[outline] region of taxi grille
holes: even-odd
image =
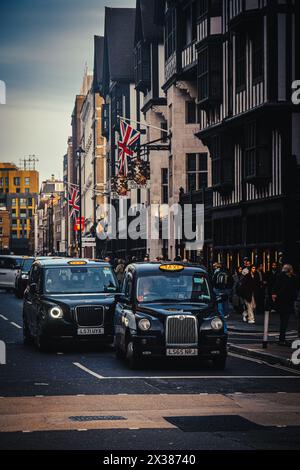
[[[104,322],[104,306],[93,305],[95,306],[77,306],[75,309],[75,317],[77,322],[79,326],[85,327],[90,326],[102,326]]]
[[[189,315],[174,315],[167,317],[166,326],[166,345],[197,345],[198,341],[197,320],[195,316]]]

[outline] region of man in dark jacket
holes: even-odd
[[[277,262],[273,262],[271,266],[271,270],[266,272],[267,291],[268,297],[268,306],[270,309],[275,311],[275,305],[273,301],[272,300],[272,294],[277,278],[280,273]]]
[[[275,304],[276,309],[280,316],[280,328],[279,345],[286,346],[289,344],[286,341],[286,333],[288,325],[289,318],[292,313],[294,313],[295,301],[297,297],[298,286],[297,279],[294,273],[292,265],[286,264],[282,267],[282,272],[278,276],[272,291],[272,299]]]
[[[213,274],[212,281],[215,293],[218,296],[223,296],[222,301],[218,303],[218,310],[220,314],[223,318],[228,318],[229,314],[229,299],[232,294],[233,280],[231,275],[226,268],[225,269],[221,263],[215,263],[214,266],[215,269]]]

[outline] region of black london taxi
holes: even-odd
[[[59,340],[72,340],[90,342],[102,344],[113,342],[113,320],[115,300],[115,295],[118,290],[118,283],[114,273],[109,263],[102,261],[93,261],[85,259],[53,258],[44,259],[34,261],[29,274],[29,282],[24,294],[23,315],[23,333],[25,342],[34,341],[40,350],[47,350]]]
[[[36,258],[32,257],[24,256],[21,262],[20,268],[16,276],[15,281],[15,296],[18,298],[23,298],[24,292],[28,284],[29,272],[33,263],[35,259]]]
[[[121,293],[116,295],[115,326],[115,348],[117,357],[122,358],[126,357],[131,368],[140,367],[143,358],[150,357],[165,358],[163,357],[177,358],[187,357],[197,359],[211,359],[215,368],[223,370],[226,364],[227,350],[227,329],[226,324],[219,315],[217,309],[217,300],[215,296],[206,270],[198,265],[178,263],[135,263],[128,266],[125,271]]]

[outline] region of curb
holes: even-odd
[[[254,350],[228,343],[228,351],[237,353],[243,356],[250,357],[257,359],[260,359],[267,363],[272,365],[279,364],[284,366],[295,370],[300,371],[300,365],[296,365],[291,362],[291,359],[279,356],[266,352]]]

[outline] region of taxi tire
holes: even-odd
[[[141,362],[139,358],[137,358],[134,352],[133,345],[133,343],[130,339],[127,344],[126,354],[126,358],[130,369],[132,370],[136,370],[139,369]]]
[[[123,350],[118,346],[120,345],[115,344],[115,354],[117,359],[123,360],[125,358],[125,354]]]
[[[226,366],[227,357],[227,353],[222,352],[219,356],[217,356],[212,359],[213,367],[216,370],[225,370]]]
[[[32,335],[30,333],[28,324],[27,320],[25,316],[23,316],[23,343],[26,344],[31,344],[33,341]]]
[[[35,338],[35,342],[36,346],[40,352],[48,352],[51,350],[51,346],[50,342],[39,330]]]

